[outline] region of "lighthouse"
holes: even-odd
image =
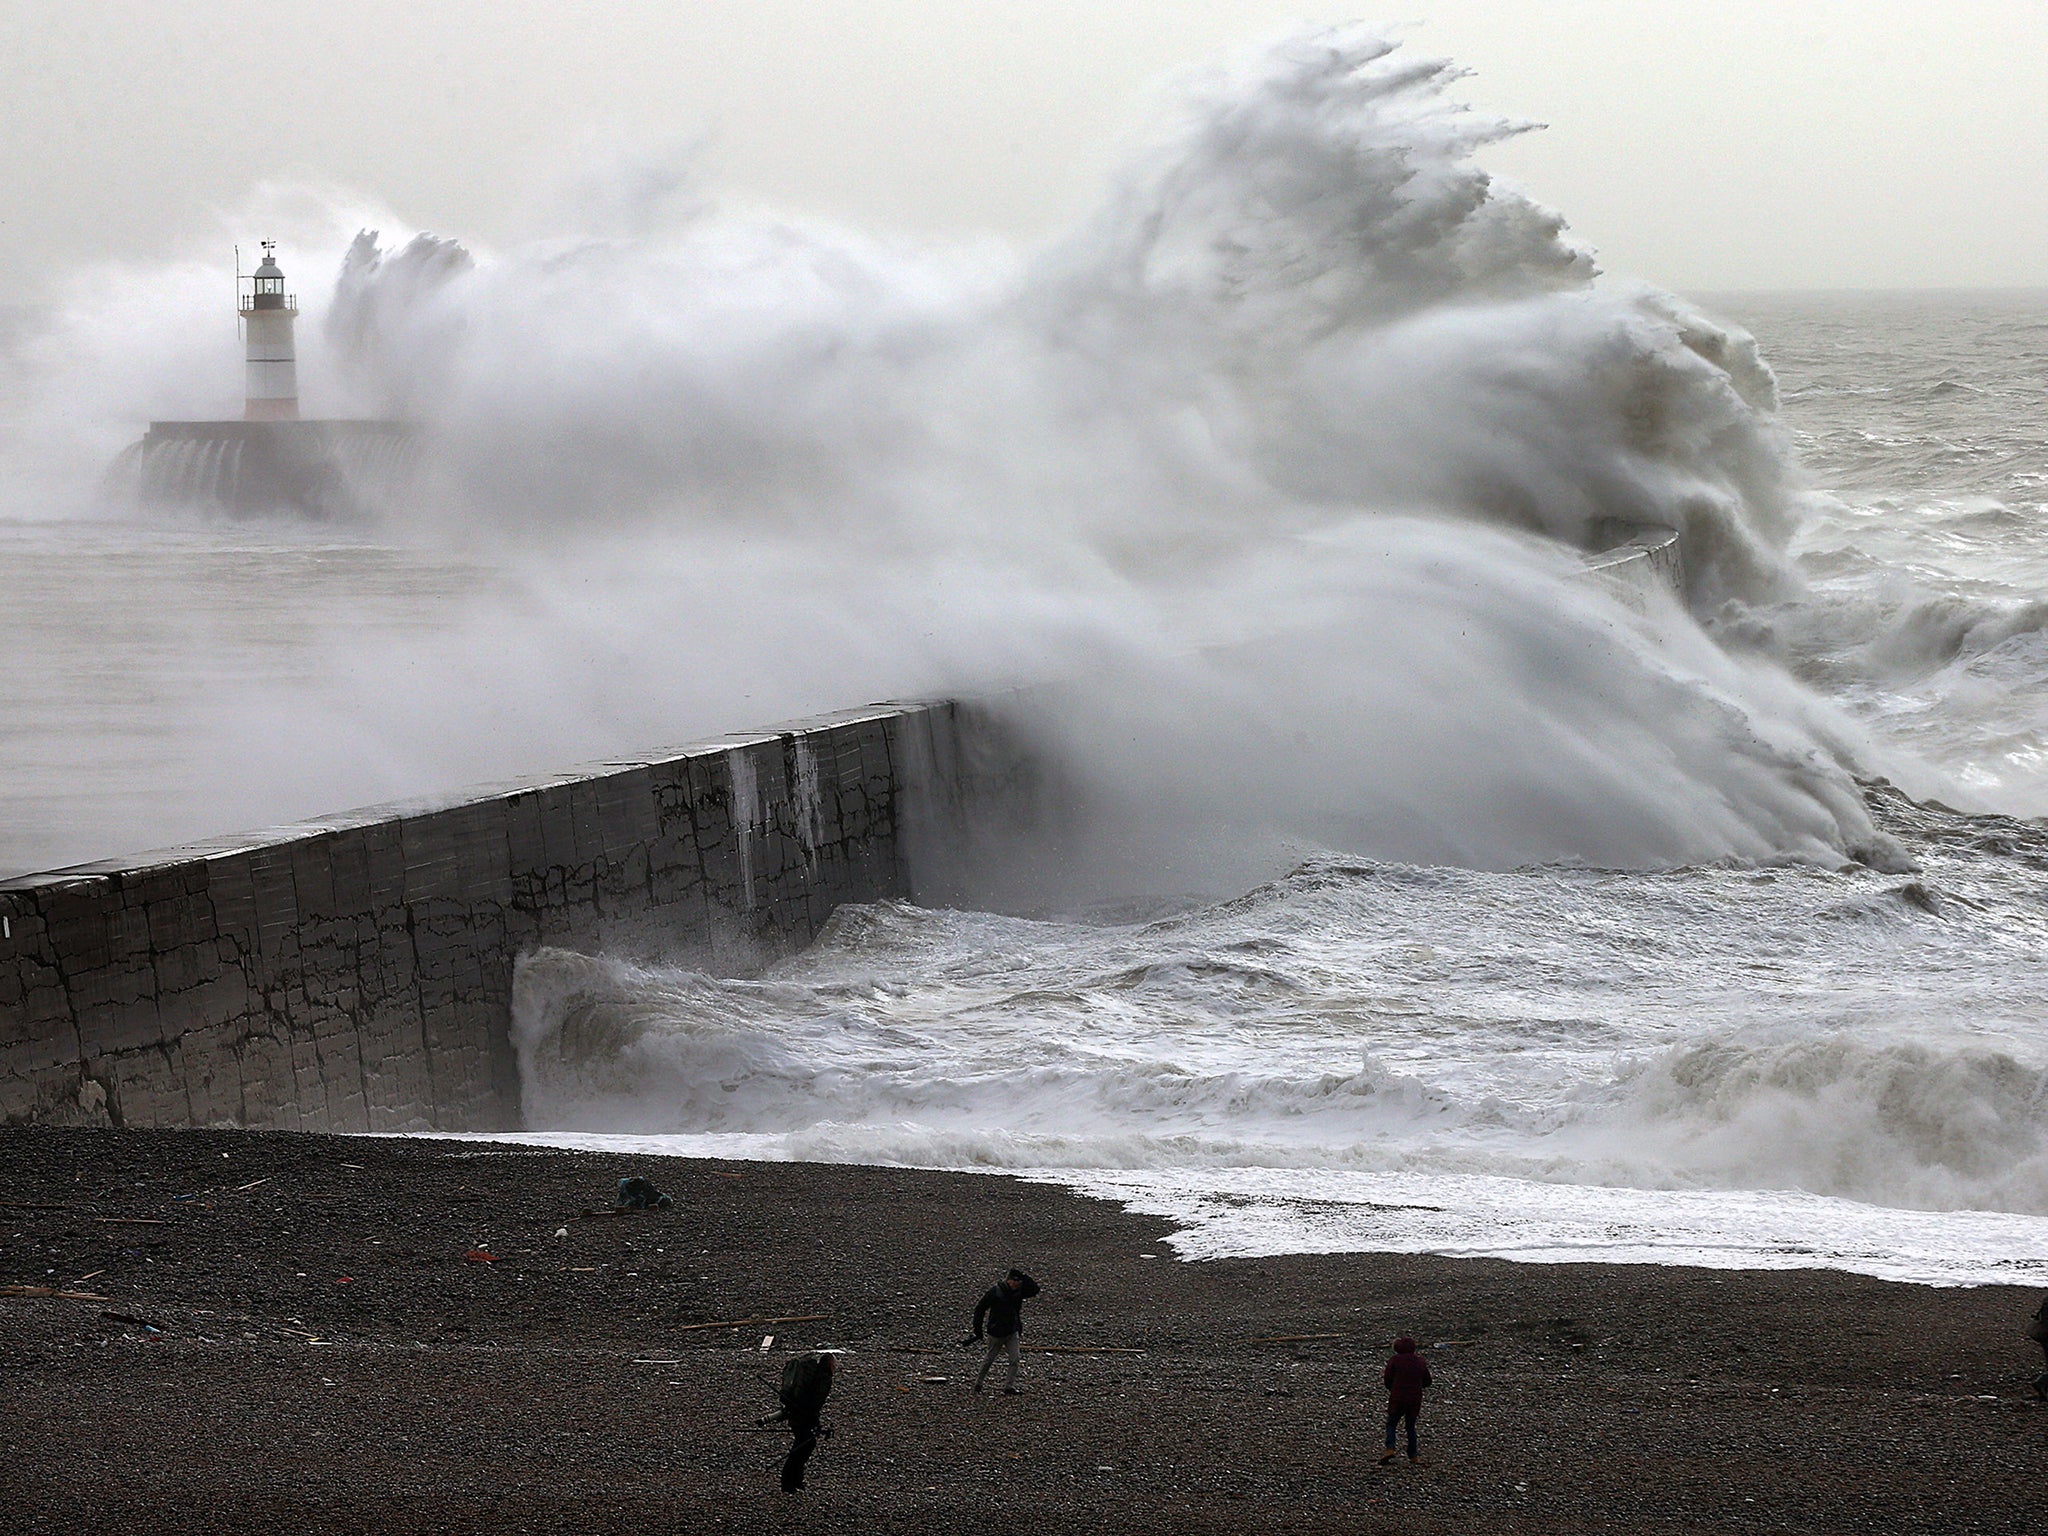
[[[240,247],[235,247],[236,305],[245,342],[245,408],[241,419],[151,421],[143,438],[122,453],[108,482],[140,503],[202,507],[238,516],[284,515],[315,518],[369,518],[395,506],[414,469],[414,428],[396,419],[301,419],[296,372],[295,331],[297,305],[275,256],[275,242],[264,241],[261,261],[252,274],[242,274]]]
[[[263,258],[250,279],[251,289],[239,311],[245,323],[246,353],[246,420],[296,420],[299,415],[294,338],[297,299],[285,292],[285,278],[274,257],[275,242],[262,242]]]

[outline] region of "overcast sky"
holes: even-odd
[[[1299,19],[1403,21],[1412,47],[1467,64],[1473,104],[1549,123],[1548,131],[1490,151],[1487,163],[1561,211],[1607,266],[1681,290],[1793,287],[1981,286],[2048,284],[2048,0],[1398,0],[1333,8],[1287,0],[433,0],[0,0],[0,300],[27,296],[56,262],[187,253],[201,241],[262,236],[223,219],[260,181],[301,179],[362,192],[411,224],[489,244],[518,237],[534,214],[536,170],[594,131],[657,142],[708,134],[707,173],[720,201],[830,216],[871,229],[1031,238],[1059,227],[1094,199],[1104,170],[1142,127],[1147,88],[1179,66],[1207,61]]]

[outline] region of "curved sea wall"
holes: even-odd
[[[1585,571],[1607,579],[1622,597],[1640,612],[1648,593],[1658,590],[1681,594],[1686,586],[1681,535],[1675,529],[1640,528],[1624,540],[1585,558]]]
[[[1023,774],[987,713],[944,701],[875,706],[577,771],[0,882],[0,1120],[155,1126],[233,1125],[343,1131],[504,1128],[517,1124],[518,1084],[508,1030],[513,963],[521,952],[546,944],[682,959],[720,969],[743,969],[809,941],[840,902],[941,896],[990,800],[1016,792]]]
[[[1032,761],[993,701],[884,704],[551,776],[361,811],[119,860],[0,881],[0,1121],[365,1130],[510,1128],[518,1123],[519,1081],[509,1033],[513,964],[544,945],[743,972],[808,943],[839,904],[895,898],[964,905],[987,899],[988,883],[1052,857],[1082,819],[1046,764]],[[1683,583],[1677,535],[1648,529],[1586,561],[1587,568],[1635,601]]]

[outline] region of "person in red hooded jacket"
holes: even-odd
[[[1385,1449],[1380,1459],[1383,1464],[1396,1458],[1396,1427],[1405,1419],[1408,1460],[1412,1463],[1420,1462],[1417,1426],[1417,1418],[1422,1408],[1424,1392],[1434,1381],[1427,1363],[1419,1354],[1414,1339],[1405,1336],[1394,1341],[1394,1355],[1383,1370],[1383,1381],[1389,1392],[1385,1433]]]

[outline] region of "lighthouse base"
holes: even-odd
[[[141,441],[124,450],[109,472],[109,491],[115,498],[142,505],[190,507],[238,516],[282,515],[323,519],[369,520],[388,508],[409,477],[415,461],[416,429],[407,422],[370,420],[154,421]]]

